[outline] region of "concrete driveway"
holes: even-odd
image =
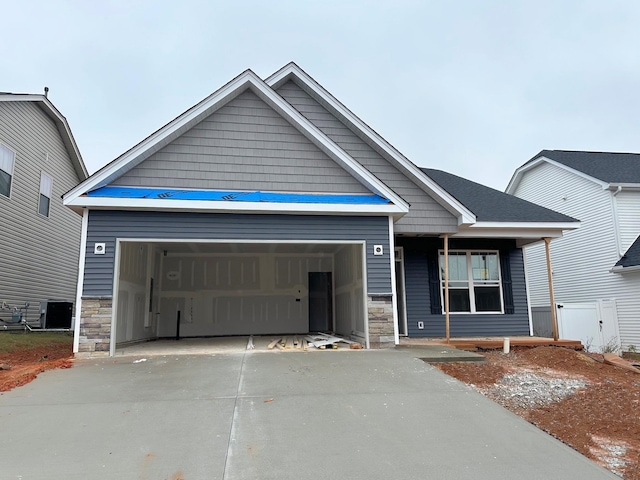
[[[8,479],[206,479],[429,479],[528,479],[619,478],[464,385],[415,358],[411,351],[384,351],[249,352],[214,355],[155,356],[137,364],[134,357],[78,361],[72,369],[47,372],[30,384],[0,395],[0,479]]]

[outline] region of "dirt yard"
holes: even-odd
[[[487,359],[486,364],[469,364],[461,363],[435,365],[442,371],[470,385],[484,395],[532,423],[623,478],[630,480],[640,480],[640,374],[602,363],[604,357],[557,347],[538,347],[513,350],[507,355],[497,351],[483,352]]]
[[[11,332],[0,332],[0,392],[4,392],[23,385],[35,379],[38,374],[50,369],[59,368],[70,368],[72,364],[72,344],[73,338],[67,334],[35,333]]]

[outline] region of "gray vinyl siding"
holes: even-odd
[[[530,335],[522,250],[514,246],[513,242],[507,241],[481,239],[451,241],[450,249],[480,249],[508,251],[510,262],[514,309],[514,314],[450,314],[450,332],[452,337],[520,335]],[[404,246],[405,289],[408,331],[409,337],[445,337],[445,314],[432,314],[428,272],[427,251],[441,248],[441,241],[437,239],[398,239],[397,246]],[[418,321],[424,322],[424,329],[417,329]]]
[[[115,246],[116,240],[129,238],[211,240],[272,240],[275,244],[280,240],[302,240],[311,242],[324,240],[337,241],[366,241],[368,292],[374,294],[391,293],[388,217],[316,216],[220,214],[158,212],[110,211],[90,211],[89,217],[83,295],[91,297],[112,296]],[[96,256],[93,251],[95,242],[106,242],[106,254]],[[373,245],[383,245],[385,255],[373,256]]]
[[[316,125],[324,133],[349,154],[410,204],[410,212],[395,224],[395,232],[400,233],[434,233],[453,232],[457,231],[457,219],[414,183],[405,175],[360,138],[351,130],[318,102],[292,81],[288,81],[276,91],[303,115]]]
[[[38,313],[38,302],[49,299],[74,301],[77,276],[81,229],[81,217],[62,204],[61,196],[80,181],[54,122],[33,102],[0,102],[0,142],[16,152],[10,198],[0,196],[0,224],[2,228],[0,239],[0,299],[14,305],[29,302],[32,306],[29,315],[34,321]],[[38,214],[41,171],[47,173],[53,180],[49,218]]]
[[[259,190],[302,192],[350,193],[371,193],[366,188],[319,149],[251,91],[247,90],[112,183],[116,185],[180,188]]]
[[[533,333],[534,336],[545,337],[553,337],[553,330],[550,305],[545,307],[531,307]]]

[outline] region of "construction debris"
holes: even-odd
[[[322,333],[315,334],[311,334],[305,337],[307,340],[309,346],[313,346],[317,348],[325,347],[330,346],[329,348],[335,349],[339,347],[335,344],[342,342],[350,345],[358,343],[344,338]]]
[[[292,335],[273,339],[267,346],[267,349],[271,350],[277,347],[280,350],[300,350],[307,351],[309,347],[313,347],[322,350],[330,349],[334,350],[339,349],[339,343],[347,344],[350,349],[363,349],[361,344],[344,338],[322,333],[315,333],[304,336]]]

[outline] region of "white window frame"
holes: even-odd
[[[49,175],[42,171],[41,173],[40,186],[38,198],[38,214],[43,217],[49,218],[51,213],[51,204],[53,185],[53,178]],[[48,197],[49,203],[46,215],[41,213],[40,209],[41,205],[41,196]],[[45,182],[46,179],[49,182]]]
[[[479,249],[457,249],[455,250],[449,250],[449,254],[455,253],[456,254],[465,253],[467,270],[467,278],[469,297],[470,311],[466,312],[448,312],[452,315],[489,315],[504,314],[504,300],[501,267],[499,250]],[[476,287],[474,283],[473,277],[471,257],[473,253],[477,254],[480,253],[495,254],[497,258],[498,276],[497,285],[499,289],[500,299],[500,311],[476,311],[475,298],[475,288],[483,288],[481,287]],[[440,257],[444,255],[444,250],[438,250],[438,270],[440,282],[440,291],[442,311],[445,315],[444,290],[444,278],[442,278],[442,269],[440,265]],[[475,283],[486,282],[484,281],[476,281]]]
[[[10,176],[9,195],[7,196],[1,193],[0,192],[0,197],[11,198],[11,194],[13,190],[13,185],[15,165],[16,153],[13,149],[2,143],[0,143],[0,148],[5,149],[9,152],[11,156],[10,161],[10,166],[3,166],[0,162],[0,170],[6,173]]]

